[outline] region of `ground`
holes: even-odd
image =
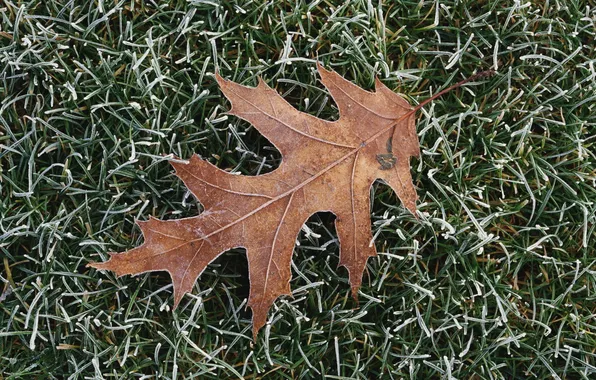
[[[596,371],[596,158],[594,153],[596,138],[596,4],[591,1],[295,1],[3,0],[0,9],[0,379],[43,378],[204,378],[459,379],[594,378]],[[317,78],[317,60],[360,86],[373,90],[375,76],[414,105],[479,71],[494,69],[495,76],[475,80],[423,107],[416,116],[422,157],[412,161],[412,173],[419,196],[419,220],[406,211],[386,185],[374,185],[372,225],[379,256],[369,260],[358,305],[351,299],[346,270],[337,268],[338,244],[331,214],[313,215],[299,236],[293,264],[292,297],[280,298],[269,313],[270,321],[253,343],[247,300],[249,288],[245,255],[241,250],[226,253],[211,265],[173,313],[172,289],[167,272],[120,277],[86,268],[86,264],[139,245],[143,238],[134,221],[153,217],[172,219],[199,214],[201,206],[174,175],[168,160],[197,154],[222,168],[253,176],[274,170],[281,160],[277,151],[248,124],[225,114],[230,106],[217,87],[213,74],[251,86],[259,75],[298,109],[330,120],[338,117],[335,105]]]

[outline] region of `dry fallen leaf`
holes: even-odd
[[[269,308],[278,297],[290,293],[291,259],[296,238],[302,226],[311,215],[319,211],[330,211],[336,215],[336,227],[340,243],[340,265],[347,268],[354,298],[360,286],[367,259],[376,254],[370,227],[370,188],[375,180],[381,179],[395,191],[405,207],[415,214],[417,196],[411,179],[409,161],[411,156],[419,156],[419,145],[415,129],[413,108],[400,96],[394,93],[377,79],[375,92],[365,91],[335,73],[319,66],[320,78],[333,97],[340,111],[339,121],[326,121],[296,110],[277,93],[260,79],[257,88],[247,87],[216,77],[222,91],[233,105],[229,113],[250,122],[281,152],[283,159],[278,169],[265,175],[243,176],[228,173],[194,155],[188,164],[172,163],[178,175],[206,209],[199,216],[178,220],[163,221],[152,218],[139,224],[145,238],[144,244],[122,254],[111,253],[108,262],[90,264],[93,268],[113,270],[118,276],[155,271],[168,271],[174,283],[174,308],[178,305],[184,294],[191,291],[193,284],[210,262],[226,251],[240,246],[247,250],[250,282],[249,305],[253,313],[253,332],[255,336],[265,323]]]

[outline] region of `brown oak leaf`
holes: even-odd
[[[377,79],[375,92],[365,91],[335,73],[318,66],[321,80],[336,102],[340,116],[336,122],[323,120],[297,110],[260,79],[256,88],[242,86],[216,75],[217,82],[232,105],[229,113],[249,122],[282,153],[282,162],[276,170],[265,175],[249,176],[236,175],[223,171],[194,154],[188,163],[172,163],[177,175],[204,206],[205,211],[196,217],[164,221],[152,218],[139,224],[145,239],[141,246],[123,253],[110,253],[110,261],[89,264],[97,269],[114,271],[118,276],[155,271],[167,271],[172,278],[174,287],[174,307],[178,306],[184,294],[191,291],[196,280],[210,263],[225,251],[239,247],[246,249],[249,267],[250,293],[248,304],[252,310],[254,336],[265,323],[269,308],[278,297],[290,294],[291,260],[296,238],[302,226],[311,215],[320,211],[330,211],[336,215],[335,222],[340,244],[340,265],[348,270],[353,296],[357,296],[368,257],[377,255],[370,226],[370,188],[374,181],[381,179],[393,189],[405,207],[415,214],[417,196],[410,173],[410,156],[419,156],[419,145],[415,129],[414,110],[406,100],[389,89]]]

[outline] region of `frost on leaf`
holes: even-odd
[[[370,227],[370,188],[375,180],[381,179],[393,189],[407,209],[415,214],[417,195],[411,179],[409,161],[411,156],[419,156],[419,146],[415,129],[413,108],[404,100],[376,79],[376,92],[365,91],[335,73],[319,66],[321,81],[330,92],[339,108],[339,121],[331,122],[298,111],[260,79],[256,88],[242,86],[216,75],[217,82],[232,105],[229,113],[249,122],[279,150],[283,158],[280,167],[268,174],[255,176],[240,176],[226,173],[194,154],[188,164],[172,163],[177,175],[204,206],[205,212],[195,217],[165,221],[152,218],[139,224],[145,239],[141,246],[123,253],[110,253],[110,261],[90,264],[94,268],[114,271],[117,275],[136,274],[152,271],[167,271],[173,279],[175,308],[185,293],[190,292],[195,281],[212,261],[225,251],[239,247],[245,248],[248,258],[250,282],[249,305],[253,314],[253,332],[255,336],[265,323],[269,308],[279,296],[290,294],[291,261],[295,240],[303,224],[314,212],[329,211],[336,215],[336,227],[340,243],[340,265],[347,268],[354,297],[360,286],[367,259],[376,255]]]

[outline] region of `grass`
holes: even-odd
[[[497,1],[283,1],[5,0],[0,5],[0,379],[43,378],[303,378],[590,379],[596,375],[596,166],[595,162],[596,122],[596,4],[591,1],[558,0],[521,2]],[[209,266],[176,312],[171,312],[172,288],[165,272],[120,278],[85,268],[86,263],[105,259],[108,251],[124,251],[143,242],[135,219],[172,219],[199,214],[200,205],[173,174],[168,162],[174,155],[185,158],[196,152],[218,166],[251,175],[272,171],[279,164],[280,154],[248,124],[223,114],[228,106],[212,76],[217,67],[225,78],[254,85],[259,74],[297,108],[330,120],[339,116],[333,102],[317,80],[316,59],[364,88],[372,89],[375,75],[414,104],[478,71],[494,68],[497,75],[467,84],[424,107],[416,121],[423,155],[412,163],[421,219],[416,222],[383,184],[375,185],[372,224],[380,256],[369,261],[358,306],[351,300],[346,270],[337,268],[338,245],[330,214],[313,215],[300,235],[293,262],[292,298],[279,299],[270,312],[270,321],[254,343],[251,336],[246,256],[240,251],[228,252]]]

